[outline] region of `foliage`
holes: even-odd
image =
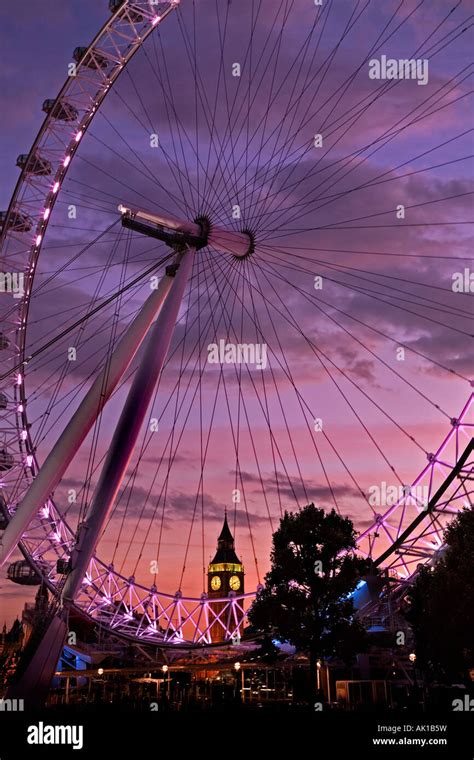
[[[408,595],[408,609],[406,616],[413,629],[416,644],[417,664],[430,677],[438,681],[453,682],[463,678],[467,681],[469,668],[474,668],[474,508],[469,508],[462,511],[448,527],[445,533],[446,549],[433,568],[421,567]]]
[[[317,658],[336,656],[348,661],[365,647],[365,630],[355,618],[351,594],[355,589],[362,575],[369,570],[369,562],[355,556],[356,534],[351,520],[340,516],[334,510],[327,512],[310,504],[295,514],[286,512],[273,536],[273,546],[271,554],[271,568],[265,577],[265,583],[249,613],[250,622],[254,627],[272,637],[292,644],[300,650],[309,654],[311,671],[315,671]]]

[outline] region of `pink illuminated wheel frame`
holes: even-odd
[[[167,359],[120,491],[73,604],[119,635],[172,647],[209,644],[217,624],[228,642],[244,635],[245,615],[268,565],[271,535],[282,513],[312,501],[351,516],[359,532],[359,551],[403,583],[442,549],[444,527],[472,498],[473,397],[464,346],[469,343],[472,317],[469,293],[451,289],[452,276],[466,267],[467,184],[457,168],[467,159],[468,70],[461,65],[465,30],[473,24],[460,7],[425,26],[422,9],[381,19],[355,1],[337,14],[331,1],[315,8],[308,1],[217,4],[213,0],[151,3],[141,0],[113,4],[113,13],[89,46],[74,50],[75,70],[54,100],[45,100],[46,118],[28,154],[18,157],[21,174],[2,224],[2,271],[23,277],[23,291],[2,300],[0,351],[2,355],[0,477],[4,522],[11,521],[99,372],[107,370],[115,350],[175,255],[164,240],[123,225],[119,205],[162,220],[181,220],[189,235],[201,230],[206,243],[197,251]],[[117,419],[136,370],[136,358],[125,369],[58,482],[21,535],[20,550],[54,595],[59,596],[80,526],[86,518]],[[246,570],[246,593],[208,601],[206,567],[220,529],[225,505]],[[391,43],[408,58],[412,24],[423,30],[417,57],[429,56],[433,83],[369,80],[366,65]],[[225,253],[226,230],[234,242]],[[372,42],[361,30],[377,31]]]

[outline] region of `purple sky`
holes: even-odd
[[[472,132],[467,133],[472,115],[469,33],[455,37],[474,6],[466,1],[448,19],[446,2],[432,2],[415,11],[415,2],[358,3],[353,0],[328,2],[321,12],[308,0],[250,2],[221,3],[218,22],[213,0],[199,2],[196,30],[198,68],[193,70],[193,5],[183,0],[180,15],[166,20],[129,65],[82,140],[53,213],[37,271],[28,332],[29,347],[39,346],[86,310],[165,253],[164,245],[135,236],[130,243],[118,226],[74,262],[70,259],[117,219],[116,203],[190,216],[205,211],[214,223],[252,228],[258,244],[254,256],[241,266],[212,251],[200,254],[175,334],[172,354],[149,417],[160,417],[159,432],[139,439],[146,452],[130,464],[133,488],[127,486],[102,537],[98,556],[149,585],[149,561],[159,560],[158,587],[198,595],[203,589],[203,568],[210,556],[227,505],[251,590],[266,569],[271,535],[281,511],[312,501],[350,515],[359,529],[371,524],[372,512],[358,492],[382,481],[410,483],[467,399],[472,368],[472,304],[468,295],[451,291],[452,274],[469,265],[472,195]],[[41,103],[60,89],[75,45],[85,45],[107,17],[106,3],[48,0],[38,15],[38,2],[28,0],[17,7],[5,2],[0,10],[3,57],[2,208],[6,208],[17,176],[16,155],[27,151],[41,122]],[[71,340],[62,341],[29,367],[29,412],[42,461],[108,349],[114,312],[111,306],[75,334],[79,360],[72,367],[65,354]],[[365,57],[380,35],[383,42],[375,57],[409,58],[418,50],[429,59],[429,82],[401,81],[375,99],[386,83],[369,79]],[[206,365],[207,344],[219,340],[267,343],[270,365],[263,371]],[[89,463],[89,438],[54,496],[65,505],[68,488],[81,489]],[[104,456],[128,385],[118,392],[103,416],[96,458]],[[121,303],[118,335],[149,292],[146,281]],[[16,610],[23,591],[1,581],[6,617]],[[253,8],[258,9],[251,57],[246,55]],[[237,474],[242,499],[235,511],[230,501]],[[323,418],[325,435],[314,433],[313,417]],[[243,222],[232,222],[233,204],[241,205]],[[324,134],[323,150],[311,147],[315,133]],[[395,352],[400,344],[412,349],[400,363]],[[241,62],[241,81],[231,75],[232,63]],[[150,148],[150,133],[158,133],[161,149]],[[400,203],[406,206],[405,220],[397,220],[395,210]],[[54,399],[54,409],[43,428],[42,416]],[[314,290],[314,276],[325,279],[322,291]],[[67,216],[70,203],[77,206],[77,219]],[[226,28],[222,68],[219,47]],[[199,384],[194,366],[206,369]],[[53,398],[53,386],[61,380],[58,399]],[[195,99],[195,82],[205,96]]]

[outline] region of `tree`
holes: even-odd
[[[315,694],[317,659],[332,656],[342,656],[347,660],[365,648],[365,629],[355,618],[352,598],[348,596],[354,591],[362,575],[369,570],[369,562],[355,556],[356,534],[351,520],[340,516],[333,510],[328,513],[312,504],[295,513],[286,512],[273,536],[270,570],[265,577],[265,582],[249,612],[249,619],[252,626],[274,638],[290,643],[309,655],[311,699]]]
[[[418,666],[432,679],[447,683],[463,680],[469,684],[468,670],[474,667],[474,508],[463,509],[448,527],[444,536],[446,548],[433,567],[422,566],[407,596],[408,608],[405,614],[414,632]]]

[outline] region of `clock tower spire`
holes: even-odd
[[[210,599],[223,599],[232,593],[239,595],[244,593],[244,568],[235,551],[235,542],[227,521],[227,511],[225,511],[223,526],[217,542],[217,552],[208,567],[208,595]],[[211,626],[211,638],[214,643],[224,641],[225,635],[224,626],[227,622],[222,619],[222,625],[217,621]],[[211,607],[217,615],[221,612],[225,605],[225,601],[212,603]],[[242,614],[238,614],[238,620],[242,618]]]

